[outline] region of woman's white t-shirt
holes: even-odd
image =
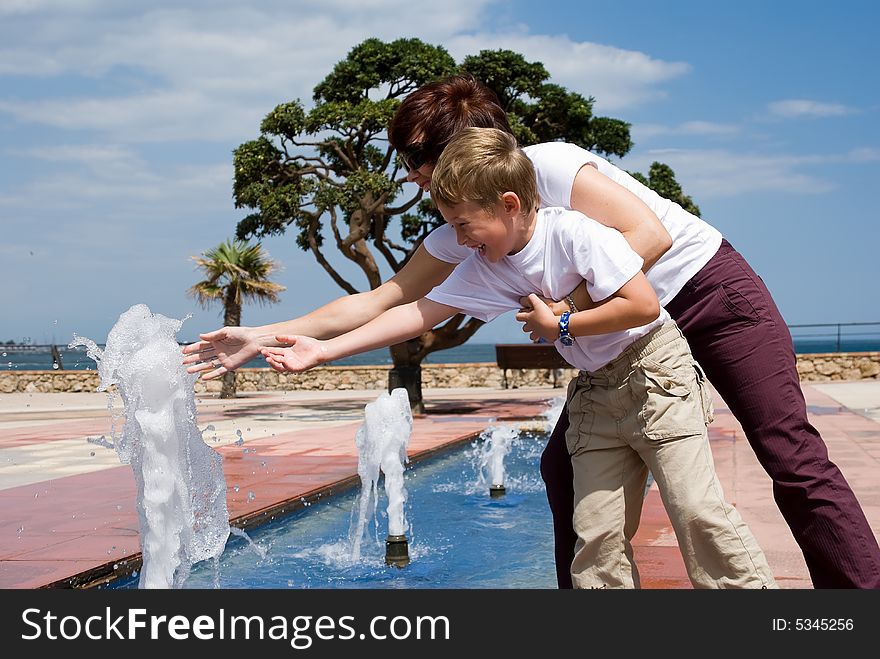
[[[718,230],[673,202],[662,197],[624,171],[598,156],[578,146],[562,142],[549,142],[523,148],[535,167],[541,207],[559,206],[569,208],[572,188],[577,174],[583,166],[592,163],[598,170],[639,197],[658,217],[672,238],[672,246],[647,273],[647,278],[652,285],[662,306],[667,304],[681,289],[712,257],[720,247],[722,236]],[[454,229],[445,223],[430,233],[424,242],[427,251],[437,259],[450,263],[459,263],[471,254],[471,250],[457,244]]]

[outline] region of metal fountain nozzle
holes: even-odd
[[[386,547],[385,564],[401,568],[405,567],[409,564],[410,560],[408,552],[408,542],[405,535],[388,535],[386,539]]]

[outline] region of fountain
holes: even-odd
[[[91,339],[75,336],[69,347],[85,346],[89,357],[97,362],[101,382],[98,391],[108,391],[108,407],[111,411],[113,444],[121,463],[131,465],[135,476],[143,563],[138,582],[138,588],[181,588],[195,563],[208,559],[217,560],[224,549],[230,531],[226,498],[226,485],[219,454],[205,443],[196,424],[196,408],[193,385],[197,376],[188,374],[181,362],[180,349],[175,337],[183,322],[152,313],[146,305],[137,304],[122,314],[110,332],[103,352]],[[123,403],[123,414],[113,414],[112,384],[116,386]],[[125,417],[121,432],[116,428],[120,417]]]
[[[362,489],[358,487],[320,499],[247,531],[264,554],[256,565],[249,538],[232,535],[220,559],[221,588],[230,589],[457,589],[556,588],[553,551],[535,551],[535,547],[552,547],[553,529],[543,482],[539,474],[539,460],[548,436],[541,431],[523,431],[504,458],[506,496],[494,500],[487,496],[487,473],[480,477],[480,454],[484,442],[479,436],[413,464],[406,462],[406,531],[409,563],[404,570],[387,565],[386,558],[384,499],[379,504],[379,521],[375,524],[366,513],[366,533],[358,557],[353,561],[350,538],[357,523]],[[211,588],[215,569],[209,561],[195,565],[184,588]],[[107,587],[136,588],[137,578],[128,578]]]
[[[391,393],[383,392],[374,402],[366,404],[364,412],[364,422],[357,432],[355,441],[358,449],[358,472],[362,485],[355,519],[353,510],[353,521],[349,535],[352,560],[359,560],[361,543],[365,532],[367,514],[371,507],[374,520],[377,506],[379,473],[384,473],[384,488],[387,496],[388,534],[386,540],[386,564],[404,568],[409,562],[408,544],[406,536],[407,524],[404,513],[404,505],[407,494],[404,484],[404,466],[407,459],[406,451],[412,428],[413,421],[407,391],[403,388],[396,388]]]
[[[490,498],[498,498],[506,494],[504,461],[505,457],[509,452],[513,442],[519,435],[519,429],[511,425],[503,424],[490,426],[480,435],[483,440],[480,451],[480,475],[482,480],[486,480],[485,471],[488,471],[488,479]]]

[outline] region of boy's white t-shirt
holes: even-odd
[[[599,171],[635,194],[656,214],[672,238],[672,246],[646,274],[662,305],[667,304],[681,289],[712,257],[720,247],[722,236],[719,231],[699,218],[684,210],[680,205],[662,197],[624,171],[598,156],[578,146],[562,142],[549,142],[522,148],[535,167],[541,206],[570,208],[571,191],[577,174],[585,164],[594,163]],[[431,256],[449,263],[459,263],[469,256],[471,250],[457,244],[453,227],[444,224],[430,233],[423,242]]]
[[[538,211],[534,233],[527,245],[519,252],[492,263],[473,249],[445,281],[426,295],[429,300],[456,308],[473,317],[488,322],[506,312],[520,308],[519,298],[532,293],[554,299],[562,299],[585,279],[590,297],[597,301],[608,298],[640,271],[643,261],[630,247],[621,234],[575,211],[559,208],[548,208]],[[647,325],[602,335],[576,337],[572,346],[564,346],[556,339],[555,347],[565,360],[578,369],[594,372],[618,356],[633,342],[670,318],[662,307],[659,317]]]

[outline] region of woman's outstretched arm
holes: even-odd
[[[456,265],[432,257],[421,245],[404,267],[389,280],[371,291],[341,297],[303,316],[282,322],[252,327],[226,327],[199,335],[200,340],[184,347],[184,362],[189,373],[201,373],[203,379],[211,379],[238,368],[260,355],[263,347],[279,346],[276,336],[300,335],[323,339],[335,337],[365,324],[391,308],[420,299],[433,288],[447,278]]]

